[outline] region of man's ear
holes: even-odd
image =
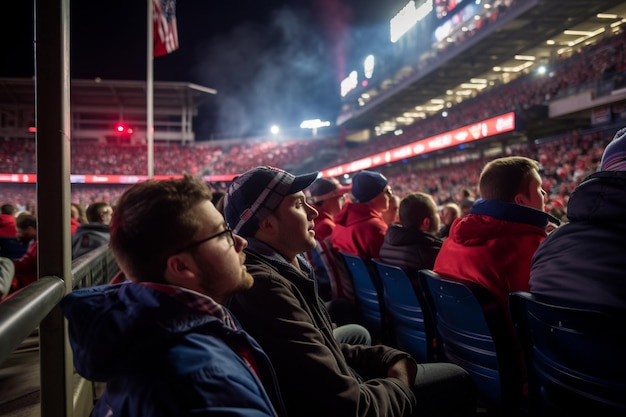
[[[423,220],[420,230],[425,231],[430,231],[431,220],[429,217],[425,217]]]
[[[274,223],[276,219],[272,214],[268,215],[264,219],[259,222],[259,230],[260,230],[265,233],[270,233],[275,229],[275,225]]]
[[[165,280],[167,283],[184,287],[189,287],[189,280],[194,280],[196,275],[190,267],[190,263],[191,257],[183,254],[177,254],[169,257],[166,262],[166,266],[164,276]]]
[[[528,205],[528,198],[522,193],[517,193],[514,198],[513,202],[516,204],[521,205]]]

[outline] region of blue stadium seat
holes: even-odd
[[[610,313],[579,306],[574,306],[552,299],[535,296],[527,292],[516,292],[509,295],[510,312],[525,353],[529,377],[529,409],[532,416],[558,416],[579,414],[581,410],[592,410],[595,416],[626,416],[626,351],[623,344],[626,339],[626,329],[624,318]]]
[[[521,353],[517,347],[514,332],[493,295],[481,285],[469,281],[438,274],[430,270],[419,270],[419,281],[426,300],[432,313],[437,335],[437,346],[440,351],[439,358],[455,363],[467,370],[475,383],[480,404],[489,410],[507,415],[516,415],[524,410],[523,383],[522,368],[518,362],[521,358]]]
[[[383,289],[384,305],[387,315],[394,346],[409,353],[419,362],[428,362],[434,360],[434,331],[431,321],[429,311],[424,309],[423,301],[420,301],[405,271],[399,267],[384,263],[378,260],[372,260],[377,269]]]
[[[356,303],[359,308],[366,327],[371,332],[373,341],[382,341],[386,339],[383,315],[383,303],[382,290],[378,284],[378,277],[374,275],[375,271],[368,266],[364,260],[357,256],[348,254],[340,251],[339,252],[343,259],[352,279]]]

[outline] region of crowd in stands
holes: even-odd
[[[551,100],[573,94],[584,90],[607,77],[620,76],[626,69],[625,47],[626,43],[626,31],[606,38],[596,44],[584,47],[570,56],[556,60],[549,71],[544,76],[532,72],[520,76],[511,82],[493,87],[480,92],[474,97],[454,106],[445,118],[436,116],[417,121],[404,129],[404,133],[397,136],[391,133],[379,137],[362,146],[344,151],[337,164],[367,156],[383,150],[396,147],[511,111],[522,112],[534,106],[545,105]]]
[[[519,77],[510,83],[491,88],[453,107],[447,118],[432,117],[415,123],[399,136],[382,136],[359,147],[342,148],[337,138],[311,139],[220,144],[197,143],[192,145],[168,144],[154,144],[154,175],[179,175],[186,172],[192,175],[236,174],[258,165],[278,166],[289,169],[315,157],[316,153],[332,148],[340,149],[340,157],[327,165],[336,165],[439,133],[510,110],[523,110],[538,104],[545,104],[554,97],[586,88],[604,77],[622,73],[626,68],[624,49],[626,34],[622,32],[602,39],[596,44],[580,48],[577,52],[554,62],[552,71],[546,76],[540,77],[530,73]],[[525,143],[506,151],[540,160],[544,181],[544,187],[559,208],[565,208],[569,194],[586,174],[593,172],[610,132],[598,131],[594,133],[571,131],[555,139],[537,144]],[[103,174],[141,175],[147,172],[147,153],[145,145],[119,145],[84,143],[78,142],[71,145],[71,173],[76,174]],[[410,192],[421,191],[431,194],[439,205],[452,200],[459,189],[476,186],[478,168],[488,161],[481,159],[450,167],[444,166],[423,172],[392,174],[396,192],[401,196]],[[8,139],[0,142],[0,157],[3,173],[34,173],[36,166],[34,141],[19,141]],[[72,188],[72,200],[86,206],[93,201],[104,201],[114,204],[127,186],[74,184]],[[21,210],[27,209],[35,200],[35,186],[24,184],[3,184],[0,188],[0,201],[12,203]]]

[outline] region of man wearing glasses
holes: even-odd
[[[92,416],[176,416],[181,415],[286,416],[273,369],[267,357],[255,340],[242,330],[237,321],[222,304],[226,298],[253,285],[253,279],[244,266],[246,241],[227,228],[223,218],[211,201],[211,191],[200,181],[186,176],[181,179],[157,181],[151,180],[134,185],[122,195],[112,217],[110,246],[118,263],[129,282],[75,290],[63,299],[61,307],[69,322],[69,332],[77,373],[90,380],[106,382],[106,389],[94,408]]]

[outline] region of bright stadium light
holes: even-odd
[[[311,129],[313,137],[317,137],[317,129],[322,127],[326,127],[330,126],[330,122],[328,121],[323,121],[320,119],[313,119],[309,120],[306,120],[302,122],[301,121],[300,128],[305,129]]]

